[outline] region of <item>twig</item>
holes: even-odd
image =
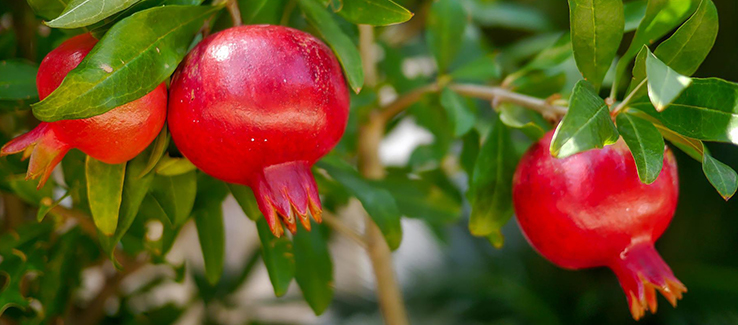
[[[612,116],[616,116],[623,109],[629,105],[636,95],[640,90],[647,82],[648,79],[646,78],[638,84],[622,102],[615,107],[611,113]]]
[[[366,249],[368,245],[364,238],[358,233],[349,227],[343,222],[335,216],[331,214],[324,210],[323,212],[322,219],[331,227],[335,230],[348,238],[352,240],[361,247]]]
[[[454,91],[462,95],[488,100],[495,100],[501,102],[506,102],[516,104],[538,112],[544,115],[552,115],[561,116],[565,115],[567,111],[567,107],[557,106],[552,104],[545,100],[513,92],[507,89],[499,87],[475,85],[471,84],[455,84],[448,86]]]
[[[391,120],[403,111],[408,107],[415,103],[426,94],[431,93],[438,92],[440,88],[437,83],[432,83],[412,90],[406,93],[394,101],[380,109],[380,117],[385,123]]]
[[[235,0],[227,0],[226,3],[226,8],[229,12],[231,16],[234,26],[241,26],[242,24],[242,20],[239,6],[237,1]]]
[[[400,289],[396,280],[393,268],[391,251],[378,227],[369,216],[365,216],[365,231],[366,249],[372,264],[377,284],[377,293],[380,307],[386,324],[393,325],[404,325],[409,324],[407,314]],[[382,111],[373,113],[367,124],[360,128],[358,152],[361,172],[365,177],[375,179],[383,177],[384,169],[378,155],[379,144],[383,135],[387,118],[382,114],[390,114],[397,109],[385,107]],[[372,58],[371,47],[366,43],[373,43],[373,34],[368,34],[372,27],[359,29],[365,44],[361,48],[362,59],[369,63],[377,64]],[[399,106],[411,104],[423,95],[419,94],[415,100],[408,100],[407,104],[395,104]],[[373,80],[364,80],[368,85]],[[405,108],[400,107],[399,111]]]

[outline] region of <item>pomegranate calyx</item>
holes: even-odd
[[[3,146],[0,150],[0,157],[20,152],[24,152],[22,158],[24,160],[30,157],[29,166],[26,175],[26,179],[34,179],[40,177],[37,189],[42,188],[45,184],[54,168],[62,159],[71,147],[59,139],[50,124],[46,123],[42,123],[31,131],[12,140]]]
[[[644,316],[647,309],[653,313],[657,311],[656,289],[675,307],[678,300],[682,298],[683,293],[687,292],[687,288],[675,277],[669,267],[660,256],[650,241],[644,241],[630,245],[615,259],[610,267],[615,273],[626,295],[632,316],[636,321]]]
[[[264,215],[272,232],[276,237],[280,237],[284,232],[282,222],[293,235],[297,230],[297,218],[306,230],[311,230],[308,212],[318,224],[321,220],[322,209],[316,184],[313,176],[310,171],[310,165],[304,161],[293,161],[266,167],[254,177],[252,187],[260,210]]]

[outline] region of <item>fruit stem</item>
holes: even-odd
[[[385,323],[389,325],[405,325],[409,323],[401,291],[396,280],[393,268],[391,251],[379,228],[369,216],[365,214],[365,231],[366,251],[371,261],[377,284],[377,293],[380,307]],[[381,112],[374,111],[367,124],[361,127],[359,133],[359,147],[358,154],[360,170],[364,177],[371,179],[381,179],[384,175],[384,168],[379,157],[379,145],[385,130],[385,125],[391,118],[385,118]],[[367,70],[376,70],[376,62],[373,58],[373,48],[374,38],[372,26],[360,27],[361,53],[362,61],[370,65]],[[371,72],[365,78],[365,84],[370,85],[377,81],[371,79]],[[422,90],[415,98],[409,101],[408,106],[422,97]],[[404,110],[403,104],[399,106],[398,113]]]

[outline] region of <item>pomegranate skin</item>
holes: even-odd
[[[523,233],[534,248],[547,259],[560,267],[571,269],[607,266],[615,272],[626,294],[633,317],[638,320],[647,310],[656,311],[655,290],[659,290],[673,305],[686,290],[655,250],[653,244],[663,233],[670,223],[676,208],[678,196],[678,181],[676,161],[671,151],[666,148],[662,171],[652,184],[644,184],[639,180],[634,160],[628,148],[622,140],[613,145],[584,152],[561,159],[552,157],[549,150],[553,130],[531,147],[520,161],[513,180],[513,198],[516,217]]]
[[[133,158],[145,149],[159,133],[165,122],[167,97],[165,84],[163,83],[150,93],[136,100],[115,108],[103,114],[84,119],[64,120],[53,122],[43,122],[31,131],[12,140],[1,149],[0,156],[24,151],[24,158],[30,157],[27,179],[41,176],[38,188],[42,187],[53,169],[70,149],[76,148],[94,158],[110,164],[123,163]],[[41,62],[37,76],[37,87],[40,99],[44,99],[60,85],[66,75],[78,65],[98,41],[87,33],[69,39],[48,54]]]
[[[306,229],[310,229],[308,209],[316,221],[320,221],[321,208],[317,190],[310,167],[337,144],[344,132],[348,117],[349,95],[340,65],[330,49],[314,36],[291,28],[267,25],[252,25],[231,28],[205,38],[185,58],[172,79],[168,115],[169,129],[178,148],[192,163],[209,175],[227,182],[247,185],[254,191],[261,211],[265,216],[273,233],[279,237],[283,232],[279,216],[290,231],[296,232],[295,213]]]

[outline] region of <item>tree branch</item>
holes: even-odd
[[[500,102],[504,102],[516,104],[538,112],[545,116],[555,116],[559,117],[565,115],[568,109],[565,107],[554,105],[545,100],[530,96],[520,94],[501,87],[485,86],[469,84],[455,84],[448,87],[461,95],[488,100],[495,100]]]
[[[322,216],[323,221],[335,230],[348,238],[352,240],[361,247],[366,249],[368,247],[367,243],[363,237],[358,233],[345,224],[345,223],[330,213],[324,210]]]

